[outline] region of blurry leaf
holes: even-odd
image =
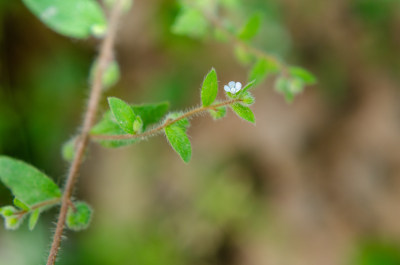
[[[186,130],[189,125],[189,121],[187,119],[183,119],[183,120],[168,126],[164,129],[165,131],[166,136],[169,142],[173,148],[181,157],[183,161],[187,163],[190,161],[191,157],[191,144],[189,139],[186,133]]]
[[[225,117],[226,113],[226,108],[227,107],[224,106],[216,108],[216,110],[212,109],[208,110],[210,114],[213,118],[215,120]]]
[[[253,113],[250,108],[243,105],[239,103],[234,103],[230,105],[230,106],[235,113],[241,118],[252,123],[255,123],[255,118]]]
[[[367,242],[363,242],[359,247],[356,254],[353,262],[351,263],[354,265],[400,265],[400,246],[398,243],[388,242],[383,242],[380,240],[368,240]]]
[[[138,132],[134,130],[133,125],[136,120],[136,122],[138,121],[137,117],[130,106],[122,100],[114,97],[109,97],[108,100],[109,105],[112,112],[119,125],[126,133],[134,134]]]
[[[63,144],[62,149],[62,155],[63,159],[67,161],[68,162],[72,162],[75,156],[76,141],[76,137],[74,137],[72,138]]]
[[[38,221],[40,214],[40,209],[38,209],[34,210],[30,215],[29,220],[29,230],[32,231],[35,227]]]
[[[215,69],[213,68],[207,75],[204,80],[203,83],[201,93],[202,106],[208,106],[212,104],[215,100],[217,96],[218,90],[218,84],[217,75]]]
[[[12,191],[13,195],[26,204],[30,206],[41,202],[61,197],[61,193],[58,187],[51,179],[35,168],[21,161],[11,158],[3,156],[0,156],[0,180]]]
[[[70,0],[66,1],[62,0],[22,0],[25,4],[42,22],[55,31],[66,36],[77,38],[86,38],[93,34],[97,36],[102,35],[105,33],[107,25],[103,12],[99,4],[94,0]]]
[[[23,210],[29,211],[30,209],[30,207],[21,201],[17,198],[14,198],[13,202],[15,206]]]
[[[278,69],[277,65],[273,62],[267,61],[267,60],[263,58],[264,59],[259,59],[250,71],[248,80],[251,81],[255,80],[256,85],[260,83],[266,78],[269,73],[276,72]]]
[[[119,81],[120,77],[120,70],[117,61],[113,60],[113,61],[109,63],[105,71],[104,72],[102,80],[104,89],[107,89],[113,86]],[[96,70],[98,66],[98,62],[96,59],[92,65],[90,72],[90,78],[91,82],[93,82],[95,77]]]
[[[7,217],[11,216],[15,213],[19,211],[14,207],[12,206],[3,206],[5,207],[0,208],[0,213],[3,217]]]
[[[161,118],[165,115],[169,108],[169,102],[163,102],[162,103],[154,104],[132,105],[130,106],[135,113],[140,116],[143,123],[143,130],[145,130],[149,125],[160,122]],[[124,135],[126,134],[120,127],[114,118],[111,112],[107,111],[103,116],[99,123],[98,123],[91,129],[91,134],[96,135]],[[124,146],[132,144],[137,142],[142,139],[129,139],[127,140],[96,140],[103,146],[107,148],[115,148]]]
[[[186,35],[193,38],[200,38],[204,37],[207,33],[209,25],[208,26],[208,21],[204,18],[203,14],[199,10],[192,8],[183,7],[177,17],[174,23],[171,28],[172,32],[179,35]]]
[[[286,102],[291,103],[294,99],[295,96],[300,93],[304,90],[304,84],[300,79],[296,78],[288,78],[283,76],[279,76],[275,83],[275,90],[280,93],[284,95]]]
[[[245,49],[239,46],[236,46],[234,50],[235,55],[238,61],[244,65],[246,65],[252,62],[254,58],[253,54],[250,53]]]
[[[305,84],[307,85],[311,85],[316,83],[316,78],[313,74],[306,70],[302,68],[298,67],[290,67],[289,70],[290,75],[294,78],[296,78],[300,80]]]
[[[9,216],[11,217],[5,217],[5,228],[8,230],[16,230],[21,224],[23,220],[23,218],[19,218],[14,216]]]
[[[261,23],[261,15],[257,13],[253,15],[252,15],[246,23],[241,29],[238,34],[239,39],[246,41],[248,41],[255,37],[259,31]]]
[[[229,36],[226,34],[227,33],[218,28],[214,28],[214,36],[217,41],[223,42],[225,43],[229,41]]]
[[[72,230],[77,231],[85,229],[89,226],[92,214],[93,211],[89,205],[84,202],[77,202],[75,203],[74,204],[74,210],[71,206],[68,210],[66,221],[67,227]]]

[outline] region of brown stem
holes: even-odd
[[[215,109],[219,107],[226,106],[242,100],[240,99],[232,99],[220,103],[208,106],[204,106],[198,107],[190,111],[189,111],[174,119],[168,120],[156,127],[148,131],[138,134],[133,135],[129,134],[123,135],[91,135],[90,138],[97,140],[124,140],[133,139],[144,138],[155,135],[161,132],[165,128],[170,125],[175,123],[183,119],[192,117],[210,109]]]
[[[61,207],[53,240],[47,262],[47,265],[54,265],[55,263],[62,236],[69,204],[83,159],[84,154],[87,148],[89,137],[89,132],[95,121],[98,107],[102,92],[102,80],[104,72],[113,55],[113,48],[116,34],[117,26],[121,11],[121,0],[115,2],[115,4],[110,14],[108,27],[106,35],[102,41],[98,58],[98,66],[96,69],[93,82],[91,86],[90,95],[86,112],[84,118],[82,129],[78,137],[75,156],[70,166],[68,175],[62,199]]]

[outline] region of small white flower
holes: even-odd
[[[232,81],[228,83],[229,84],[224,86],[224,90],[227,92],[229,92],[233,94],[235,94],[241,90],[242,86],[242,85],[240,82],[236,82]]]

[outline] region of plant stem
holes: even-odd
[[[45,206],[49,206],[57,204],[61,202],[61,198],[57,198],[53,199],[41,202],[34,205],[28,210],[22,210],[14,213],[15,216],[16,214],[18,218],[22,218],[23,216],[31,211]]]
[[[135,134],[133,135],[129,134],[123,135],[91,135],[90,138],[97,140],[124,140],[133,139],[144,138],[155,135],[162,132],[162,130],[168,126],[173,124],[183,119],[192,117],[211,109],[215,109],[219,107],[225,106],[241,101],[241,99],[233,99],[225,101],[213,105],[207,106],[201,106],[189,111],[174,119],[167,120],[160,125],[152,129],[139,134]]]
[[[121,11],[121,0],[117,0],[111,12],[109,18],[108,30],[101,44],[98,59],[98,66],[96,69],[93,82],[91,86],[90,95],[86,112],[84,118],[82,129],[78,137],[75,156],[70,166],[68,175],[61,203],[61,207],[53,240],[47,262],[47,265],[54,265],[56,260],[64,228],[69,204],[83,159],[84,154],[87,148],[89,140],[89,132],[95,121],[98,107],[102,92],[102,81],[105,70],[113,55],[113,48],[116,34],[117,26]]]

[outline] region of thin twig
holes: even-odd
[[[56,198],[54,199],[53,199],[41,202],[34,205],[29,208],[29,210],[23,210],[13,213],[15,214],[12,214],[17,216],[17,218],[21,218],[26,214],[32,211],[42,207],[55,205],[61,202],[61,198]]]
[[[215,109],[235,103],[241,101],[241,99],[232,99],[223,102],[208,106],[201,106],[189,111],[174,119],[170,119],[166,121],[160,125],[152,129],[139,134],[113,135],[91,135],[90,137],[95,140],[123,140],[134,139],[145,138],[151,136],[157,135],[157,134],[162,132],[163,129],[181,120],[195,116],[201,113],[211,109]]]
[[[47,262],[47,265],[54,265],[55,263],[61,240],[65,224],[65,221],[70,201],[82,162],[84,154],[87,148],[89,137],[89,132],[95,121],[98,107],[102,92],[102,80],[104,72],[113,55],[113,48],[116,34],[117,26],[121,11],[121,0],[118,0],[111,11],[109,21],[107,33],[101,44],[98,60],[98,66],[96,70],[93,82],[91,86],[90,96],[88,102],[88,106],[84,118],[82,129],[78,137],[75,157],[71,163],[62,199],[61,207],[53,240]]]

